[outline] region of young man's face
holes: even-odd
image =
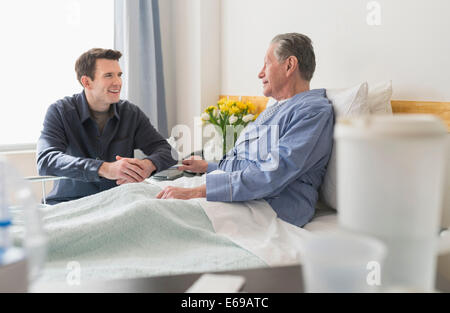
[[[122,72],[119,64],[117,60],[101,59],[96,59],[96,67],[94,81],[89,78],[89,85],[85,87],[85,91],[89,93],[93,103],[89,103],[92,110],[103,112],[109,110],[110,105],[119,101],[120,99],[120,93],[122,85]]]
[[[263,86],[263,92],[264,96],[268,97],[272,97],[278,100],[277,95],[280,91],[284,85],[286,81],[286,77],[283,70],[283,64],[286,62],[279,63],[274,54],[275,44],[272,44],[269,48],[264,59],[264,66],[258,76],[262,80]]]

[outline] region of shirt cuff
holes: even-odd
[[[215,170],[217,170],[218,166],[218,164],[217,163],[209,162],[208,161],[208,165],[206,173],[209,173]]]
[[[218,174],[206,174],[206,199],[209,201],[215,201],[232,202],[232,191],[231,178],[230,173],[222,173]]]
[[[103,160],[99,160],[93,159],[88,161],[88,168],[85,172],[86,177],[86,181],[92,181],[90,182],[100,181],[102,177],[100,177],[98,171],[100,170],[99,169],[104,162]]]
[[[150,156],[145,158],[146,159],[150,160],[154,165],[156,168],[151,175],[155,174],[156,173],[161,170],[162,170],[162,163],[160,159],[154,156]]]

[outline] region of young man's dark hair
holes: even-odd
[[[117,61],[121,58],[122,54],[120,51],[110,49],[94,48],[86,52],[81,55],[77,60],[75,65],[75,69],[77,76],[78,81],[82,84],[81,81],[82,76],[87,76],[93,80],[95,79],[96,60],[99,59],[117,60]]]

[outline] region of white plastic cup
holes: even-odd
[[[441,228],[450,228],[450,135],[449,133],[447,140],[447,163],[446,178],[444,184],[444,195],[443,210],[442,215]]]
[[[317,234],[308,239],[303,246],[303,275],[305,290],[307,292],[318,293],[325,292],[329,293],[366,292],[377,292],[382,281],[381,270],[386,253],[386,249],[383,243],[375,239],[364,236],[340,232],[327,234]]]
[[[434,291],[437,253],[439,242],[438,236],[440,224],[447,145],[447,128],[438,118],[431,115],[398,114],[393,116],[371,116],[339,120],[335,128],[335,137],[337,145],[337,182],[338,220],[341,227],[376,237],[386,244],[388,253],[382,275],[384,283],[383,287],[387,289],[400,287],[428,292]],[[440,238],[448,244],[450,237]]]

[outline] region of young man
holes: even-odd
[[[57,180],[53,189],[47,197],[47,203],[52,204],[75,199],[97,193],[125,183],[141,182],[153,173],[167,168],[177,162],[172,156],[170,144],[154,129],[146,115],[135,105],[125,100],[120,100],[120,93],[122,85],[122,72],[118,61],[122,55],[119,51],[102,49],[91,49],[80,56],[75,65],[78,80],[84,89],[81,93],[60,100],[50,106],[45,117],[43,130],[37,144],[37,162],[39,175],[65,176],[71,179]],[[133,158],[134,149],[141,149],[148,157],[142,160]]]
[[[223,173],[206,175],[206,184],[195,188],[167,187],[156,196],[165,199],[174,198],[185,199],[205,197],[210,201],[244,201],[258,199],[265,199],[281,219],[300,227],[304,225],[313,217],[314,209],[318,196],[318,189],[322,182],[331,153],[334,118],[332,106],[323,89],[310,90],[310,82],[315,69],[315,56],[310,39],[305,35],[294,33],[277,35],[272,41],[264,59],[264,66],[258,76],[262,80],[264,96],[275,98],[278,102],[264,111],[239,137],[234,148],[217,165],[201,160],[186,160],[180,170],[190,170],[196,172],[210,172],[218,167]],[[276,133],[276,141],[271,140]]]

